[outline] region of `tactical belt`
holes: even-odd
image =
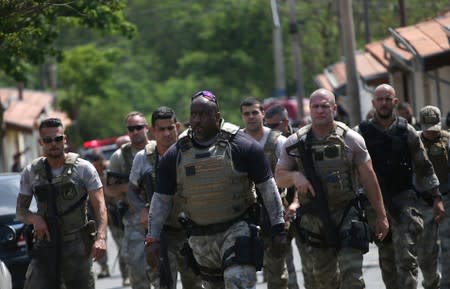
[[[164,225],[163,227],[163,231],[170,232],[178,232],[182,230],[183,229],[179,228],[169,225]]]
[[[190,235],[193,236],[211,235],[223,232],[225,231],[234,224],[242,220],[244,220],[249,217],[247,212],[242,215],[232,220],[225,222],[207,225],[194,225],[190,230]]]

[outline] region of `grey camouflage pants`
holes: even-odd
[[[439,226],[439,233],[441,248],[441,254],[440,258],[441,272],[442,277],[441,282],[441,289],[450,289],[450,194],[446,194],[448,195],[443,196],[444,205],[446,216],[442,222]]]
[[[234,224],[227,230],[223,232],[211,235],[197,236],[191,236],[189,239],[189,244],[193,251],[194,257],[199,265],[212,269],[221,270],[224,253],[235,244],[237,237],[244,236],[250,236],[250,230],[248,225],[245,221],[241,221]],[[223,274],[224,282],[206,282],[207,288],[222,289],[248,289],[255,288],[256,284],[256,271],[254,266],[248,265],[233,265],[226,268]]]
[[[422,284],[425,289],[440,289],[440,275],[438,271],[439,244],[438,231],[438,225],[434,220],[434,216],[433,207],[427,203],[423,199],[419,199],[417,207],[420,211],[422,213],[424,225],[424,230],[419,236],[417,245],[419,265],[424,279]]]

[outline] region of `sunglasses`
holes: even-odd
[[[265,123],[264,125],[269,128],[272,129],[276,128],[277,127],[283,123],[283,121],[278,121],[280,122],[272,123]]]
[[[127,128],[129,132],[138,131],[142,130],[145,126],[146,125],[136,125],[132,126],[127,126]]]
[[[61,136],[49,137],[43,137],[41,138],[42,140],[45,144],[49,144],[53,142],[58,143],[63,141],[64,137],[64,135],[59,135]]]
[[[218,104],[217,101],[216,97],[212,92],[205,90],[201,90],[203,91],[199,91],[196,93],[191,97],[191,101],[192,101],[198,97],[203,97],[210,101],[215,103],[216,105]]]

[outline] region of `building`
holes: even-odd
[[[21,99],[17,89],[4,88],[0,88],[0,103],[3,107],[2,144],[0,153],[2,156],[2,161],[0,165],[0,172],[9,171],[13,163],[13,156],[20,152],[20,162],[22,167],[41,154],[40,147],[38,143],[39,134],[38,129],[41,120],[50,117],[56,117],[61,118],[65,126],[69,126],[72,122],[65,113],[52,109],[54,98],[52,94],[45,92],[27,90],[23,90]]]

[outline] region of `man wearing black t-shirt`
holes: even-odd
[[[180,136],[178,142],[169,149],[160,161],[158,180],[158,189],[152,198],[149,220],[149,232],[146,238],[146,252],[149,263],[157,263],[159,259],[159,240],[162,227],[165,222],[177,222],[178,216],[185,223],[189,236],[188,241],[202,278],[208,282],[211,288],[254,288],[256,281],[256,270],[262,266],[262,246],[258,237],[258,228],[253,222],[252,210],[255,206],[256,197],[251,184],[255,184],[269,214],[272,228],[272,253],[281,255],[286,245],[286,233],[284,229],[283,210],[279,194],[268,163],[261,146],[234,125],[223,121],[220,114],[216,98],[210,91],[200,91],[192,96],[190,123],[191,127]]]

